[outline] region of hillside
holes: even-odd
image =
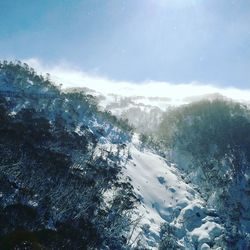
[[[64,94],[54,85],[50,81],[38,75],[26,65],[6,63],[1,64],[0,73],[0,104],[1,128],[0,132],[1,158],[1,190],[0,213],[1,220],[0,241],[0,249],[35,249],[80,249],[108,248],[115,249],[126,248],[125,241],[131,226],[130,214],[137,200],[129,183],[121,177],[122,166],[128,157],[128,153],[123,144],[130,140],[131,136],[130,127],[106,113],[98,111],[93,97],[80,94]],[[112,194],[107,201],[104,195],[112,190]]]
[[[188,249],[192,250],[223,249],[248,249],[250,245],[249,214],[249,163],[250,127],[249,110],[243,105],[216,98],[208,101],[201,101],[176,108],[172,108],[165,112],[161,111],[157,126],[147,135],[138,134],[126,120],[112,115],[108,108],[115,110],[115,106],[123,103],[122,110],[130,103],[143,107],[140,103],[141,97],[128,99],[112,96],[104,99],[89,90],[62,90],[51,81],[49,76],[40,76],[29,66],[21,63],[3,62],[0,66],[0,184],[0,249],[99,249],[103,250]],[[101,101],[105,102],[108,98],[115,99],[117,103],[107,102],[106,109],[99,107]],[[141,117],[140,112],[133,115]],[[165,100],[152,99],[156,102]]]
[[[161,142],[161,147],[168,151],[168,158],[175,162],[182,170],[185,174],[188,181],[198,186],[208,205],[213,207],[221,216],[224,222],[227,233],[226,239],[228,242],[227,248],[232,249],[248,249],[250,244],[249,237],[250,230],[249,226],[250,214],[249,197],[250,183],[250,110],[246,105],[218,98],[210,101],[205,100],[193,103],[173,110],[165,114],[163,121],[160,126],[157,137],[159,137]]]

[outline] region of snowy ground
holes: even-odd
[[[167,163],[165,159],[147,150],[140,150],[138,140],[136,136],[130,146],[130,153],[132,158],[127,165],[124,174],[130,177],[136,192],[142,201],[139,207],[139,212],[142,217],[140,224],[144,229],[144,236],[147,243],[153,249],[157,249],[159,238],[159,228],[161,223],[168,222],[176,228],[176,235],[184,249],[194,249],[194,245],[200,249],[211,249],[207,243],[214,242],[215,237],[219,237],[223,230],[222,226],[215,222],[218,218],[208,216],[209,212],[205,207],[205,201],[201,198],[199,193],[189,184],[185,183],[183,177],[179,171],[174,165]],[[134,234],[134,238],[141,232],[139,227]]]

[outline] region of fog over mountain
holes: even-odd
[[[94,96],[97,98],[99,107],[109,111],[116,116],[123,119],[127,119],[130,124],[136,128],[138,132],[148,133],[156,130],[162,120],[163,113],[171,108],[198,101],[205,100],[211,100],[222,99],[239,101],[246,104],[250,104],[250,90],[246,90],[233,88],[219,88],[212,85],[197,83],[185,83],[179,84],[163,82],[155,82],[151,81],[139,83],[131,82],[121,82],[110,80],[106,78],[88,74],[69,66],[65,62],[55,66],[49,66],[36,59],[27,59],[25,61],[37,68],[40,73],[49,72],[51,79],[62,84],[61,88],[67,92],[85,92]]]
[[[48,73],[51,75],[51,79],[59,83],[62,83],[62,88],[81,87],[79,88],[85,87],[92,89],[102,94],[113,94],[127,97],[132,96],[155,97],[162,97],[168,99],[163,101],[176,106],[187,103],[203,96],[219,94],[231,99],[238,101],[250,102],[250,89],[241,89],[234,87],[224,87],[226,88],[217,87],[215,83],[190,82],[184,83],[175,83],[151,81],[151,80],[143,82],[122,82],[109,79],[104,76],[99,76],[94,73],[90,74],[83,71],[76,67],[70,65],[65,62],[52,65],[44,63],[34,58],[32,58],[23,60],[33,67],[37,69],[38,72],[43,73]]]

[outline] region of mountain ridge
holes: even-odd
[[[0,175],[1,186],[0,215],[4,225],[0,231],[0,245],[4,250],[16,247],[23,249],[37,247],[48,249],[125,249],[203,249],[247,249],[250,244],[247,223],[248,207],[243,214],[240,208],[232,209],[233,218],[223,215],[217,205],[226,206],[222,198],[215,200],[212,194],[203,189],[214,183],[204,177],[203,163],[210,159],[217,159],[216,148],[208,147],[210,151],[200,151],[203,141],[199,136],[211,144],[216,142],[222,151],[224,138],[216,140],[204,132],[209,128],[211,133],[214,128],[210,122],[220,120],[224,111],[228,111],[227,101],[221,99],[223,111],[213,116],[213,111],[222,110],[213,105],[219,102],[217,97],[206,102],[197,102],[163,113],[154,131],[144,137],[133,129],[123,116],[122,120],[114,116],[107,110],[98,107],[98,98],[91,96],[91,90],[80,91],[76,90],[68,91],[62,90],[50,81],[48,77],[38,76],[33,69],[22,63],[3,62],[0,66],[0,115],[2,123],[0,142],[1,152]],[[248,116],[237,111],[238,116],[225,115],[226,121],[233,122],[228,133],[235,133],[232,141],[241,146],[240,153],[248,152]],[[227,195],[239,190],[245,194],[238,198],[245,204],[249,201],[247,185],[249,167],[247,159],[238,163],[240,171],[235,176],[245,180],[245,186],[225,186]],[[125,100],[124,108],[129,102],[140,106],[141,96]],[[244,128],[244,137],[238,136],[234,123]],[[234,203],[233,196],[224,200],[237,205],[238,199]],[[215,164],[210,168],[218,171],[221,166]],[[115,96],[111,96],[118,99],[116,105],[125,99]],[[219,131],[227,131],[223,122]],[[198,163],[191,157],[196,152]],[[235,178],[232,174],[224,178]],[[214,185],[214,191],[219,191],[218,187]],[[199,152],[206,153],[200,158]],[[166,126],[167,130],[158,131]],[[153,102],[159,99],[151,98]]]

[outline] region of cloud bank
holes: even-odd
[[[167,97],[172,100],[173,104],[184,103],[191,97],[196,97],[213,94],[217,93],[234,100],[248,102],[250,103],[250,89],[246,90],[231,87],[229,88],[220,88],[209,84],[205,84],[198,82],[181,83],[177,84],[176,83],[153,81],[137,82],[117,81],[96,75],[87,73],[77,69],[64,62],[53,65],[48,65],[35,58],[32,58],[23,60],[32,67],[40,74],[44,74],[49,73],[52,80],[58,84],[62,84],[63,88],[76,87],[86,87],[97,91],[104,94],[111,94],[109,93],[125,96],[134,96],[157,97]]]

